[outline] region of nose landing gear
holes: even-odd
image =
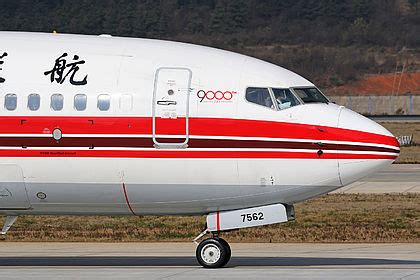
[[[231,249],[228,243],[218,236],[219,233],[238,229],[286,222],[290,220],[294,220],[294,209],[292,205],[274,204],[270,205],[256,207],[236,210],[224,211],[220,211],[208,214],[206,220],[206,229],[192,241],[198,245],[196,252],[196,256],[199,263],[206,268],[219,268],[225,266],[229,261],[231,257]],[[207,234],[212,234],[214,237],[203,240],[199,244],[197,241]]]
[[[218,237],[209,238],[204,240],[200,242],[196,250],[196,256],[198,261],[203,267],[208,268],[220,268],[226,265],[229,261],[231,257],[231,249],[228,243],[223,239]]]

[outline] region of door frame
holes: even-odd
[[[161,148],[159,149],[165,148],[180,149],[187,148],[189,139],[189,121],[190,101],[190,97],[192,77],[192,73],[191,69],[184,67],[160,67],[155,71],[154,82],[154,86],[152,104],[152,135],[153,141],[155,148]],[[186,129],[185,134],[185,141],[180,143],[161,143],[157,140],[156,133],[156,115],[157,95],[159,72],[162,70],[179,70],[188,71],[189,75],[186,91],[187,91],[186,107],[185,116],[185,125]]]

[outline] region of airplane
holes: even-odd
[[[19,32],[0,32],[0,214],[6,216],[2,233],[6,234],[19,215],[207,215],[205,230],[195,238],[197,262],[205,268],[225,267],[231,257],[230,245],[219,236],[226,231],[286,222],[296,219],[293,204],[325,194],[354,182],[391,164],[400,155],[399,143],[391,133],[372,120],[332,102],[310,81],[289,70],[258,59],[218,49],[179,42],[123,37]]]

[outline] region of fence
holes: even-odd
[[[336,103],[344,106],[352,110],[360,113],[366,115],[420,115],[420,95],[406,95],[402,96],[330,96],[329,98]]]

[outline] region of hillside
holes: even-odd
[[[416,95],[420,95],[420,71],[415,73],[397,73],[378,75],[370,75],[352,83],[334,88],[329,89],[329,93],[335,95],[402,95],[407,94]]]
[[[419,63],[420,49],[420,0],[281,0],[126,0],[14,0],[0,0],[1,13],[0,22],[0,30],[31,31],[90,34],[111,34],[115,36],[125,36],[168,39],[194,43],[228,49],[258,57],[286,67],[305,76],[324,88],[333,88],[354,82],[368,74],[393,73],[401,64],[408,63],[406,71],[411,72],[420,71]]]

